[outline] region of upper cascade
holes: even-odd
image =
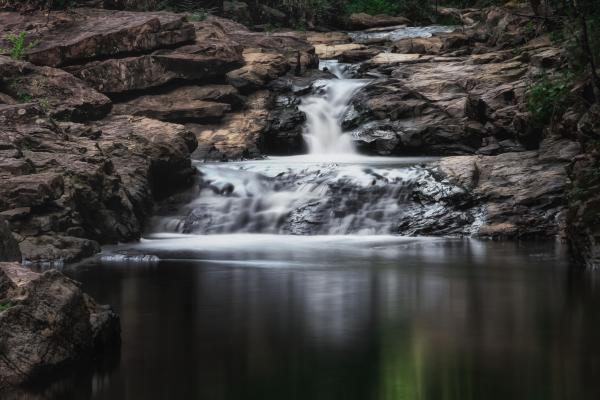
[[[368,80],[350,79],[345,78],[343,66],[331,61],[321,62],[320,68],[326,68],[338,78],[326,81],[318,92],[303,99],[299,109],[305,113],[307,119],[303,136],[308,146],[309,154],[317,155],[330,154],[356,154],[356,150],[352,142],[352,137],[342,131],[341,122],[344,112],[347,108],[354,93],[369,82]]]

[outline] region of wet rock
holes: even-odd
[[[72,75],[59,69],[35,66],[27,62],[13,60],[8,57],[0,56],[0,90],[12,98],[8,104],[35,102],[42,106],[54,119],[80,121],[99,119],[108,114],[111,108],[111,101],[105,96],[99,93]]]
[[[371,15],[364,13],[356,13],[350,15],[349,20],[349,24],[352,29],[366,29],[379,27],[383,27],[403,25],[410,25],[411,21],[405,17],[397,16],[392,16],[380,14],[378,15]]]
[[[49,373],[54,373],[63,368],[91,358],[118,347],[120,340],[120,327],[119,318],[109,307],[97,305],[90,297],[83,293],[77,283],[54,270],[39,274],[30,271],[16,264],[0,263],[0,281],[10,283],[10,289],[0,293],[7,307],[0,314],[0,389],[31,382]]]
[[[305,144],[302,134],[306,117],[304,113],[300,111],[298,107],[299,101],[292,97],[281,95],[274,100],[275,104],[271,107],[272,109],[269,113],[268,120],[261,145],[262,150],[267,154],[289,155],[300,154],[305,150]]]
[[[442,159],[439,163],[440,172],[453,182],[469,189],[476,200],[483,208],[482,223],[476,232],[478,236],[499,238],[546,237],[558,235],[565,208],[565,192],[567,187],[566,162],[546,162],[538,152],[523,152],[519,153],[506,153],[495,156],[476,156],[454,157]]]
[[[113,114],[119,114],[152,117],[164,121],[213,120],[222,118],[224,114],[241,105],[242,99],[234,87],[227,85],[207,85],[205,86],[188,86],[180,87],[163,94],[142,96],[126,102],[115,105]]]
[[[459,120],[420,93],[403,84],[402,80],[390,79],[383,79],[366,86],[355,95],[343,119],[342,126],[346,129],[353,129],[352,135],[360,142],[377,144],[382,151],[377,150],[377,154],[410,154],[420,151],[426,154],[465,154],[474,153],[481,143],[481,134],[476,131],[466,130]],[[404,139],[399,141],[390,131]],[[383,148],[382,141],[387,143]]]

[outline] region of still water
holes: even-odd
[[[339,236],[211,235],[207,236],[167,237],[143,242],[142,248],[154,248],[162,261],[131,262],[97,261],[69,270],[69,274],[84,283],[82,288],[102,302],[112,304],[122,319],[122,354],[97,370],[83,370],[36,395],[32,393],[17,398],[71,399],[352,399],[363,400],[432,399],[600,399],[600,283],[568,269],[563,249],[553,243],[499,243],[465,239],[404,238],[389,236]]]

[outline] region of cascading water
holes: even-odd
[[[316,155],[337,154],[352,154],[356,152],[350,135],[342,133],[341,120],[343,113],[347,108],[353,93],[367,84],[369,80],[345,79],[343,67],[334,61],[321,62],[321,69],[326,68],[338,78],[329,80],[319,92],[303,99],[300,107],[301,111],[305,113],[307,120],[304,132],[304,138],[307,143],[310,154]]]
[[[303,98],[300,107],[307,119],[303,135],[310,150],[308,156],[290,157],[273,157],[266,160],[232,163],[196,164],[201,178],[193,200],[179,210],[178,215],[163,217],[155,225],[157,233],[208,234],[256,233],[306,235],[388,234],[394,233],[413,234],[425,233],[439,222],[445,220],[444,228],[436,227],[437,231],[450,228],[449,233],[467,232],[475,217],[459,211],[455,214],[449,213],[446,204],[448,200],[463,195],[463,190],[437,180],[430,170],[419,165],[432,159],[424,158],[376,158],[357,155],[350,135],[342,131],[341,119],[354,93],[370,81],[362,79],[348,79],[345,75],[346,65],[331,61],[321,61],[321,68],[328,70],[338,78],[316,82],[314,93]],[[448,224],[447,218],[454,218],[453,222]]]

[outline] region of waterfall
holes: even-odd
[[[303,99],[299,109],[305,113],[307,119],[303,136],[308,146],[309,154],[315,155],[338,154],[356,154],[351,136],[343,132],[341,126],[341,118],[355,92],[369,82],[368,80],[348,79],[344,77],[344,66],[334,61],[325,61],[320,64],[321,69],[326,68],[338,78],[326,81],[318,92]]]

